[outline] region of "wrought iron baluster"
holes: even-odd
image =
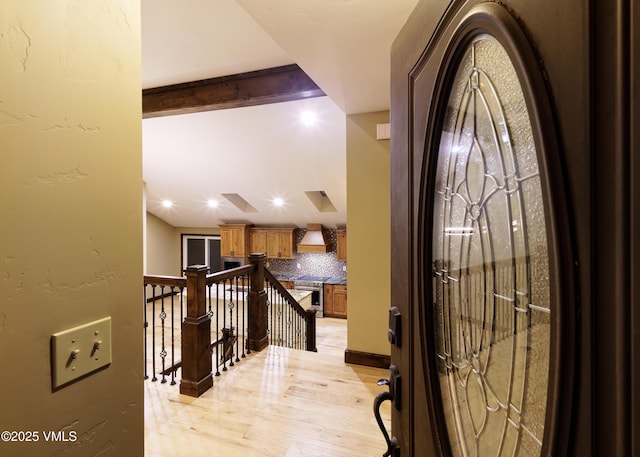
[[[296,313],[294,309],[294,312],[292,312],[292,322],[293,320],[292,329],[292,336],[293,340],[292,345],[293,348],[298,349],[298,330],[299,326],[298,321],[298,317],[297,311]]]
[[[215,361],[216,371],[215,376],[220,376],[219,363],[219,349],[220,329],[219,314],[220,314],[219,310],[220,290],[220,281],[215,283],[216,288],[215,299],[216,306],[216,310],[215,314],[216,318],[215,335],[216,335],[215,356]]]
[[[271,294],[271,286],[268,282],[267,293],[266,291],[267,297],[267,318],[268,322],[267,329],[267,335],[269,339],[269,344],[273,344],[273,328],[274,324],[273,315],[273,304],[270,298]]]
[[[161,311],[159,316],[161,320],[161,351],[160,353],[162,369],[162,378],[161,383],[167,383],[165,374],[166,372],[166,368],[165,364],[167,353],[165,345],[165,321],[166,317],[165,304],[165,292],[164,294],[165,287],[161,285]]]
[[[294,330],[293,319],[294,311],[291,303],[287,300],[284,301],[287,311],[287,347],[293,348],[293,328]]]
[[[147,312],[147,286],[145,283],[143,286],[143,319],[144,325],[143,323],[144,333],[144,380],[148,379],[147,356],[147,348],[148,344],[147,339],[148,338],[147,331],[148,327]]]
[[[287,310],[287,347],[292,348],[293,340],[293,309],[291,305],[288,300],[284,300]]]
[[[247,292],[248,282],[246,276],[242,276],[242,282],[244,285],[242,289],[242,307],[238,306],[238,313],[242,312],[242,327],[240,327],[240,323],[236,326],[237,330],[237,337],[239,341],[242,338],[242,352],[241,357],[244,358],[246,357],[245,352],[245,330],[244,332],[245,324],[245,312],[247,296]],[[240,342],[238,341],[238,345]]]
[[[234,290],[233,282],[233,279],[230,279],[230,300],[228,305],[229,313],[229,326],[226,335],[224,339],[223,354],[225,360],[229,359],[229,365],[230,367],[234,366],[233,351],[233,343],[232,336],[234,331],[233,328],[233,321],[235,304],[233,300],[235,290],[236,298],[237,298],[237,285]],[[227,351],[231,351],[229,355]]]
[[[301,316],[301,323],[302,327],[301,332],[301,349],[306,350],[307,350],[307,332],[308,328],[307,324],[308,320],[308,315],[303,315],[305,316]],[[311,318],[315,319],[315,315]]]
[[[242,342],[243,348],[242,357],[245,358],[247,349],[246,345],[247,337],[247,327],[246,316],[249,296],[250,284],[249,278],[246,274],[244,277],[244,283],[246,284],[246,288],[243,291],[244,295],[243,300],[243,311],[242,326],[243,330],[242,337]]]
[[[276,338],[277,334],[277,306],[273,298],[273,293],[271,287],[268,291],[268,294],[270,306],[270,314],[271,324],[269,327],[270,340],[270,344],[275,345],[277,344]]]
[[[274,290],[272,287],[269,292],[271,298],[272,312],[272,318],[273,322],[272,326],[273,332],[272,340],[272,344],[278,345],[278,307],[277,300],[274,299]]]
[[[277,291],[273,291],[276,293],[279,306],[279,315],[280,319],[279,332],[279,345],[285,348],[286,341],[286,337],[285,314],[285,309],[282,298],[277,293]]]
[[[251,331],[250,326],[250,322],[249,309],[249,305],[248,301],[245,307],[246,322],[244,339],[243,343],[246,344],[247,348],[246,354],[250,354],[252,352],[248,343]],[[247,274],[247,283],[249,287],[249,290],[251,290],[251,277]],[[269,305],[267,301],[267,308]]]
[[[286,335],[286,342],[285,347],[291,348],[291,335],[292,323],[291,319],[292,313],[292,308],[288,300],[282,297],[283,305],[285,307],[286,319],[285,323],[286,327],[285,331]]]
[[[284,340],[283,347],[289,347],[290,340],[289,339],[290,319],[289,312],[290,310],[285,300],[281,296],[281,300],[283,307],[283,317],[284,325],[283,329],[284,335]]]
[[[223,324],[222,329],[223,333],[221,338],[220,335],[218,341],[224,342],[224,334],[225,330],[227,327],[226,321],[227,317],[226,309],[227,307],[226,299],[227,287],[227,281],[231,281],[226,279],[223,283],[223,304],[222,308],[223,316]],[[224,347],[224,343],[223,344],[222,356],[222,360],[223,366],[222,371],[227,371],[227,367],[225,354]],[[221,362],[218,359],[217,363]],[[229,282],[229,288],[231,287]]]
[[[298,342],[299,316],[297,310],[294,309],[292,313],[293,319],[293,324],[292,329],[294,342],[293,345],[294,348],[298,349]]]
[[[175,331],[174,308],[175,305],[174,300],[175,292],[175,288],[173,285],[171,288],[171,380],[170,385],[176,385],[175,376]]]
[[[236,337],[235,341],[236,347],[236,357],[235,361],[238,362],[240,361],[239,356],[239,336],[238,334],[240,329],[239,326],[240,301],[240,292],[238,286],[240,284],[239,277],[236,277],[236,323],[235,327]]]
[[[283,313],[284,307],[283,309],[282,302],[279,296],[277,296],[275,288],[272,293],[276,296],[274,300],[277,304],[277,320],[278,318],[277,327],[278,329],[277,332],[278,337],[277,342],[278,347],[283,345]]]
[[[156,285],[152,285],[152,299],[153,297],[152,306],[152,350],[151,348],[152,356],[152,380],[153,382],[157,381],[156,372],[156,353],[155,355],[156,339],[155,317],[156,311]]]
[[[206,293],[207,313],[210,318],[210,325],[212,325],[213,321],[212,317],[214,312],[213,310],[212,303],[213,298],[212,295],[212,284],[206,284]],[[214,349],[212,344],[209,344],[209,350],[210,356],[214,361],[213,357]],[[211,335],[216,333],[214,331],[210,326],[210,332],[209,339],[211,342]]]
[[[219,337],[219,343],[222,344],[222,349],[219,351],[221,352],[219,363],[222,361],[223,365],[222,371],[227,371],[227,367],[225,355],[224,338],[227,327],[227,297],[226,295],[229,287],[227,282],[231,280],[228,280],[223,281],[222,302],[221,310],[223,319],[223,321],[221,329],[221,333]]]

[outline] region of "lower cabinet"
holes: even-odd
[[[290,290],[294,289],[294,281],[286,280],[281,280],[280,282],[285,288]]]
[[[324,316],[328,317],[347,318],[347,286],[343,285],[325,284],[323,291]]]

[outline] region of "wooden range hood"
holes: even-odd
[[[302,239],[297,246],[297,253],[326,253],[331,251],[331,246],[326,239],[321,224],[308,224],[306,232]]]

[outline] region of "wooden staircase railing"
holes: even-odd
[[[143,308],[144,318],[144,378],[148,380],[151,371],[152,381],[157,381],[157,375],[161,373],[161,383],[167,383],[167,375],[171,374],[171,385],[176,384],[174,366],[180,343],[176,341],[176,323],[178,328],[183,319],[184,311],[184,291],[187,285],[185,277],[155,276],[144,276],[144,304]],[[155,351],[158,346],[161,351]],[[158,372],[158,365],[162,368]],[[170,321],[167,326],[167,317]]]
[[[316,309],[305,310],[273,275],[265,268],[265,278],[268,309],[270,344],[309,351],[317,352],[316,341]]]
[[[198,397],[213,385],[213,375],[218,376],[253,351],[261,351],[270,344],[316,351],[315,311],[304,310],[282,285],[264,266],[266,258],[265,254],[251,254],[248,265],[208,275],[206,266],[196,265],[187,267],[184,277],[156,276],[145,276],[144,324],[145,346],[145,380],[152,372],[152,381],[156,381],[160,373],[162,384],[169,378],[172,384],[176,384],[176,371],[181,368],[180,393]]]

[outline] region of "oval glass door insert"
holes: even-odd
[[[453,456],[539,456],[542,450],[549,376],[550,321],[551,317],[549,263],[544,206],[536,149],[526,102],[514,67],[504,47],[493,37],[481,34],[469,45],[457,67],[443,123],[438,154],[434,199],[432,254],[434,333],[439,383],[446,426]]]

